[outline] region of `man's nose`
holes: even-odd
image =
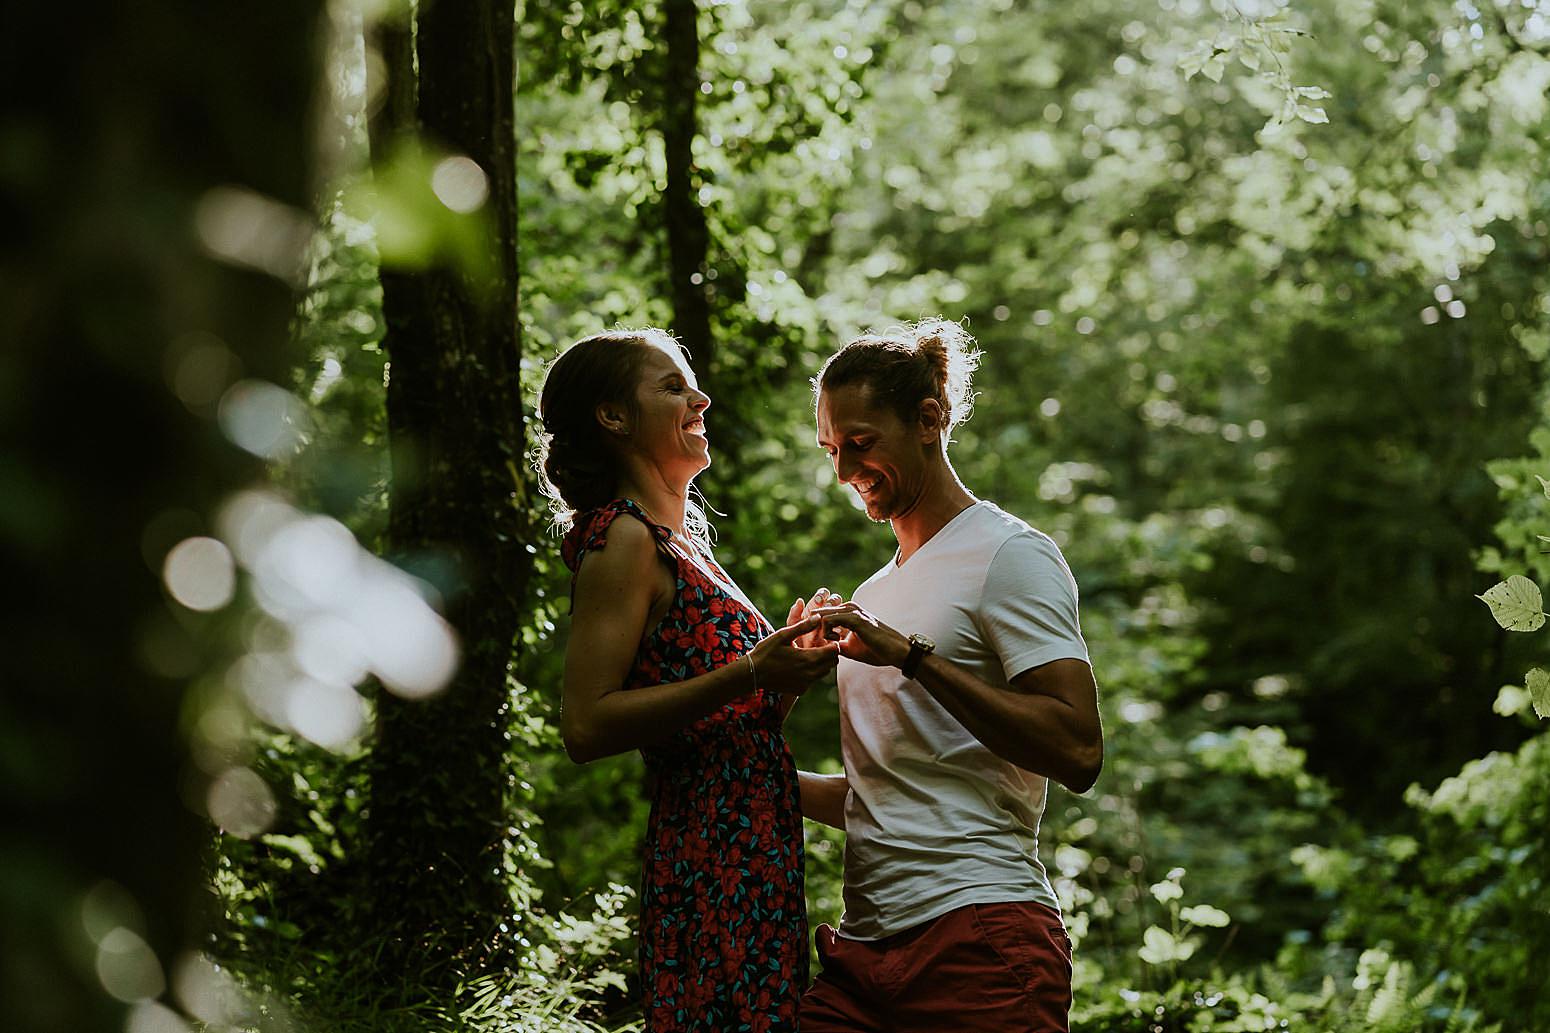
[[[857,471],[857,465],[853,458],[849,458],[842,452],[836,452],[834,456],[834,466],[837,478],[841,484],[848,483]]]

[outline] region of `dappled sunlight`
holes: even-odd
[[[214,256],[231,263],[264,272],[293,285],[300,285],[304,273],[306,249],[312,239],[315,222],[309,214],[242,187],[226,186],[210,190],[200,200],[195,212],[195,229],[202,244]]]
[[[103,988],[111,995],[121,1001],[130,1002],[154,999],[164,991],[166,983],[162,968],[154,952],[142,937],[128,928],[120,926],[107,931],[97,943],[96,971]]]
[[[221,541],[206,537],[194,537],[183,540],[169,552],[163,565],[163,579],[169,593],[181,605],[197,611],[210,611],[220,609],[232,599],[236,585],[236,573],[234,561],[229,549]]]
[[[237,767],[221,772],[210,784],[205,797],[206,809],[212,821],[225,832],[241,839],[250,839],[267,830],[273,823],[277,810],[277,803],[273,793],[263,778],[249,768]]]
[[[349,689],[370,672],[392,691],[409,698],[422,698],[442,691],[455,671],[459,649],[450,626],[427,602],[424,584],[361,548],[347,528],[332,518],[305,515],[275,494],[252,491],[236,495],[219,514],[218,526],[250,573],[254,599],[284,630],[287,643],[283,659],[258,660],[256,652],[247,659],[270,670],[277,664],[306,672],[317,684]],[[323,695],[310,687],[296,710],[336,730],[349,723],[341,697]],[[289,701],[279,710],[293,712]]]
[[[219,403],[218,417],[221,428],[234,444],[261,458],[276,459],[293,452],[302,439],[305,410],[292,394],[272,383],[251,379],[238,382],[223,393]]]
[[[477,210],[484,204],[489,195],[488,178],[476,162],[465,156],[458,155],[445,158],[436,164],[431,174],[431,187],[436,196],[448,209],[460,214],[467,214]]]

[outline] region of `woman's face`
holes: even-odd
[[[635,400],[635,417],[630,428],[631,445],[655,464],[665,469],[685,471],[690,479],[711,464],[703,414],[710,404],[710,398],[698,389],[696,377],[676,348],[671,352],[656,346],[647,346],[641,365]]]

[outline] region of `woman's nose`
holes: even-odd
[[[691,402],[692,408],[697,412],[702,412],[710,406],[711,402],[711,398],[703,392],[695,388]]]

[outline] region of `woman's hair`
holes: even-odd
[[[595,415],[598,406],[605,403],[620,405],[634,420],[636,392],[647,349],[655,347],[671,354],[681,353],[681,347],[671,334],[659,328],[623,328],[592,335],[578,341],[558,356],[547,370],[539,395],[537,410],[541,426],[531,458],[558,529],[568,531],[578,515],[599,507],[617,497],[621,470],[619,454]],[[702,507],[695,501],[692,487],[685,514],[686,531],[706,544],[711,531]]]
[[[861,382],[869,387],[873,402],[891,407],[907,424],[917,421],[920,401],[932,397],[942,406],[944,417],[944,446],[953,429],[971,416],[974,398],[970,383],[981,358],[971,335],[958,323],[937,317],[856,337],[829,358],[813,381],[815,408],[821,391]]]

